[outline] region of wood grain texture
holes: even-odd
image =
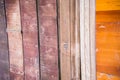
[[[36,1],[34,0],[20,0],[21,13],[22,29],[23,37],[24,57],[25,74],[25,80],[39,80],[40,76],[39,78],[39,57],[38,38],[37,17],[36,5]]]
[[[120,4],[120,0],[96,0],[96,5],[97,3],[96,7],[96,11],[107,11],[120,10],[120,6],[119,8]]]
[[[113,11],[109,12],[102,12],[97,15],[97,21],[98,21],[96,25],[96,49],[97,53],[96,51],[97,55],[96,54],[97,58],[97,71],[100,72],[108,74],[115,76],[120,76],[120,47],[119,49],[120,43],[120,33],[119,35],[120,31],[120,14],[119,16],[120,11]],[[104,17],[102,18],[99,17]],[[113,78],[112,80],[114,80]]]
[[[39,26],[40,34],[39,32],[40,40],[40,59],[41,75],[41,80],[59,80],[58,67],[58,47],[57,32],[57,13],[56,0],[38,0],[38,10],[39,14],[38,12],[39,18]]]
[[[119,17],[120,13],[120,10],[115,10],[117,11],[112,12],[114,11],[97,11],[96,14],[96,21],[97,25],[99,23],[112,23],[119,22],[120,20],[120,15]]]
[[[10,74],[11,80],[23,80],[24,78],[23,63],[23,52],[22,39],[21,30],[21,26],[20,13],[19,0],[5,0],[6,8],[7,25],[8,38],[9,44],[9,49],[10,65]]]
[[[60,60],[61,74],[61,80],[71,80],[72,79],[71,72],[71,62],[70,64],[71,60],[71,52],[70,54],[71,51],[70,46],[70,42],[71,40],[70,35],[71,31],[70,30],[71,26],[70,21],[70,3],[69,5],[70,1],[71,0],[59,0],[59,37],[60,41],[59,39],[60,51]]]
[[[96,73],[95,68],[96,70],[95,56],[96,58],[95,51],[95,0],[80,0],[80,39],[81,45],[80,43],[81,47],[80,45],[81,49],[81,74],[82,80],[96,80]]]
[[[9,63],[8,50],[8,43],[6,29],[6,24],[5,13],[5,9],[4,0],[0,0],[0,80],[10,80],[9,69]]]
[[[79,17],[79,0],[70,0],[70,27],[71,27],[70,32],[70,36],[71,40],[70,43],[71,45],[70,44],[71,48],[71,74],[72,80],[80,80],[80,32]]]

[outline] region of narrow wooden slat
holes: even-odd
[[[9,48],[10,64],[10,72],[11,80],[23,80],[24,78],[23,63],[23,53],[22,42],[21,27],[20,15],[19,0],[5,0],[6,8],[7,25],[8,38],[9,44]]]
[[[10,80],[9,71],[9,63],[8,50],[8,43],[6,30],[6,26],[5,13],[4,6],[5,8],[4,1],[5,0],[1,0],[0,3],[0,80]]]
[[[120,4],[120,0],[96,0],[96,5],[97,3],[96,8],[96,10],[99,11],[107,11],[120,10],[120,6],[119,8]]]
[[[71,53],[70,46],[70,31],[71,33],[70,28],[71,28],[70,23],[70,0],[59,0],[59,37],[60,41],[59,39],[60,51],[60,59],[61,73],[61,80],[71,80],[72,79],[71,72],[71,68],[70,63],[71,65],[70,61],[71,63],[71,56],[70,51]]]
[[[39,17],[39,26],[40,34],[39,32],[40,40],[40,64],[41,66],[40,65],[41,69],[41,80],[59,80],[58,67],[58,47],[57,36],[58,38],[57,33],[57,15],[56,4],[56,0],[38,0],[38,7],[39,15],[38,13]]]
[[[39,57],[38,42],[38,35],[37,20],[37,16],[36,5],[36,1],[34,0],[20,0],[21,14],[22,27],[23,37],[24,53],[24,58],[25,74],[25,80],[39,80]]]
[[[96,72],[95,68],[96,70],[95,55],[95,0],[80,0],[80,34],[81,50],[81,74],[82,80],[96,80]]]
[[[80,37],[80,35],[79,37],[80,33],[79,29],[80,31],[79,20],[79,0],[70,0],[70,22],[71,26],[70,24],[71,28],[71,33],[70,31],[71,37],[71,46],[70,44],[71,48],[71,72],[72,80],[80,80],[80,39],[79,41]]]
[[[81,58],[80,53],[80,14],[79,16],[80,12],[80,2],[79,4],[80,1],[79,0],[75,0],[75,52],[76,50],[75,57],[75,73],[76,77],[75,75],[76,79],[77,80],[81,80],[81,70],[80,67],[81,69],[80,62],[81,64],[80,56]]]
[[[89,26],[90,30],[90,34],[89,32],[90,36],[90,64],[91,62],[90,68],[91,72],[90,70],[90,80],[96,80],[97,79],[96,76],[96,1],[94,0],[90,0],[90,28]]]

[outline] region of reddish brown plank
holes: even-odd
[[[7,25],[8,38],[9,44],[9,48],[10,64],[10,74],[11,80],[22,80],[24,79],[23,64],[23,55],[22,42],[21,27],[20,15],[19,0],[5,0],[6,5],[6,9]]]
[[[9,61],[8,54],[8,44],[7,39],[6,26],[5,14],[4,7],[4,0],[0,0],[0,80],[10,80],[9,71],[9,63],[8,59]]]
[[[38,5],[39,11],[39,20],[40,26],[39,24],[40,34],[39,32],[40,38],[40,55],[41,71],[41,80],[58,80],[58,76],[59,78],[58,73],[58,49],[57,45],[58,47],[57,36],[57,21],[56,6],[56,0],[37,0],[39,1]]]
[[[23,37],[24,53],[24,58],[25,74],[25,80],[39,80],[39,58],[38,43],[38,35],[37,20],[36,1],[34,0],[20,0],[21,13],[22,29],[23,33]]]

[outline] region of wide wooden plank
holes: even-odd
[[[5,0],[6,8],[7,25],[8,38],[9,44],[9,49],[10,65],[10,74],[11,80],[23,80],[24,78],[23,63],[23,54],[22,41],[21,28],[20,13],[19,0]]]
[[[120,61],[119,63],[120,57],[120,48],[119,50],[120,43],[119,45],[120,37],[119,39],[120,33],[119,35],[120,30],[119,25],[120,27],[119,21],[113,23],[112,22],[106,23],[103,22],[102,24],[102,22],[98,24],[97,23],[96,30],[97,30],[96,35],[96,41],[97,55],[96,54],[97,58],[97,71],[102,72],[109,74],[116,75],[116,76],[120,76],[120,71],[119,73],[120,65]]]
[[[37,20],[37,16],[36,5],[36,1],[34,0],[20,0],[21,15],[22,27],[23,38],[24,56],[24,63],[25,69],[24,67],[25,75],[25,80],[39,80],[40,76],[39,78],[39,57],[38,42],[38,35]]]
[[[9,63],[8,50],[8,43],[6,29],[6,25],[5,12],[4,7],[5,9],[4,0],[1,0],[0,3],[0,80],[10,80],[9,71]]]
[[[96,10],[99,11],[107,11],[120,10],[120,6],[119,8],[120,4],[120,0],[96,0],[96,5],[97,3],[96,8]]]
[[[39,26],[40,34],[39,32],[40,40],[40,64],[41,76],[41,80],[59,80],[58,63],[58,42],[57,37],[58,39],[57,32],[57,21],[56,0],[38,0],[38,10],[39,14],[38,12],[39,18]]]

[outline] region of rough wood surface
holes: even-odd
[[[71,33],[70,28],[71,28],[70,23],[70,3],[69,5],[70,1],[71,0],[59,0],[59,37],[60,41],[59,39],[60,51],[60,60],[61,74],[61,80],[71,80],[72,79],[71,72],[71,64],[70,66],[71,62],[70,64],[71,60],[71,55],[70,51],[71,53],[70,46],[70,31]]]
[[[82,80],[96,80],[96,70],[95,72],[96,68],[95,57],[96,57],[95,52],[95,0],[80,0],[80,37],[81,47],[80,45],[81,49],[81,74]]]
[[[58,68],[58,49],[57,34],[57,15],[56,4],[56,0],[38,0],[38,7],[39,15],[38,13],[39,17],[39,26],[40,34],[39,32],[40,40],[40,60],[41,76],[41,80],[57,80],[59,79]]]
[[[10,74],[11,80],[23,80],[24,78],[23,63],[23,52],[22,39],[21,30],[21,26],[20,13],[19,0],[5,0],[6,8],[7,25],[8,38],[9,44],[9,49],[10,65]]]
[[[71,46],[70,44],[71,48],[71,76],[72,80],[80,80],[80,32],[79,17],[79,0],[70,0],[70,25],[71,29],[70,32],[71,30],[70,34],[71,38],[70,36],[71,40],[71,44],[70,42]]]
[[[38,35],[37,16],[36,5],[36,1],[34,0],[20,0],[21,13],[22,29],[23,37],[24,57],[24,63],[25,69],[24,67],[25,71],[24,69],[25,73],[25,80],[39,80],[40,76],[39,78],[39,57],[38,42]]]
[[[0,80],[10,80],[9,71],[9,62],[8,49],[8,43],[6,29],[6,25],[5,12],[4,7],[5,9],[4,0],[0,0]]]

